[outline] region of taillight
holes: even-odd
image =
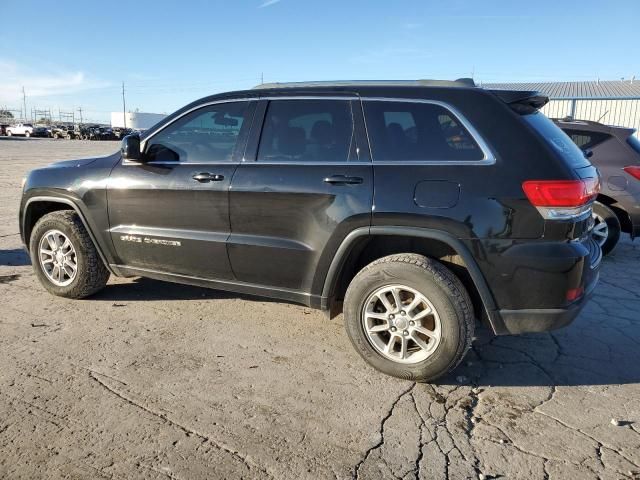
[[[535,180],[523,182],[522,187],[524,192],[529,200],[538,210],[545,219],[568,219],[578,217],[590,211],[592,202],[597,196],[600,186],[598,177],[578,180]]]
[[[640,166],[628,166],[623,168],[624,171],[635,178],[639,180],[640,180]]]

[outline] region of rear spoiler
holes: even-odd
[[[549,102],[549,97],[537,91],[506,90],[490,89],[489,91],[511,107],[515,112],[522,114],[532,113],[541,108]]]

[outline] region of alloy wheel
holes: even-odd
[[[416,290],[407,286],[397,284],[382,287],[374,291],[366,300],[362,313],[362,325],[367,338],[373,347],[383,356],[395,362],[407,364],[413,364],[421,362],[433,354],[441,341],[442,331],[440,318],[433,304],[422,294]]]
[[[59,230],[48,230],[42,237],[39,243],[38,252],[39,261],[43,271],[47,277],[49,281],[58,286],[66,286],[73,282],[77,274],[77,256],[75,248],[67,236]]]

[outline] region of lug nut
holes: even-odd
[[[395,317],[393,314],[390,314],[389,317],[389,319],[393,320]]]
[[[406,330],[404,330],[403,333],[403,335],[406,335],[404,336],[408,335],[408,331]]]
[[[415,322],[414,321],[410,321],[409,324],[410,326],[414,326],[415,324]]]
[[[394,325],[392,328],[391,326],[391,331],[394,332],[396,332],[397,329]]]
[[[401,311],[400,313],[403,317],[406,313],[405,311]]]

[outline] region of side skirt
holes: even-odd
[[[320,309],[323,302],[321,297],[307,293],[294,290],[268,287],[244,282],[232,281],[215,280],[179,274],[175,274],[148,269],[123,265],[112,265],[109,266],[121,276],[127,277],[136,276],[144,277],[164,281],[238,293],[243,294],[271,298],[301,304],[312,308]]]

